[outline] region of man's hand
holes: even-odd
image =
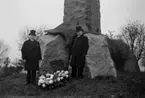
[[[25,63],[26,61],[24,58],[23,62]]]
[[[42,60],[39,60],[39,64],[40,64]]]
[[[39,60],[39,68],[41,66],[42,60]]]

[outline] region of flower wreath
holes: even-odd
[[[65,84],[69,79],[69,72],[68,71],[60,70],[62,71],[57,71],[52,74],[48,73],[45,74],[40,76],[38,80],[38,86],[44,88],[55,88],[60,86],[65,85]]]

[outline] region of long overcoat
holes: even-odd
[[[25,70],[39,70],[39,60],[41,60],[41,51],[39,42],[35,40],[33,41],[32,42],[29,38],[29,40],[25,41],[23,45],[22,46],[21,53],[22,51],[22,59],[25,60],[26,60],[25,65]]]
[[[82,35],[80,37],[76,37],[73,44],[71,51],[70,55],[71,53],[71,62],[70,64],[73,68],[73,66],[84,67],[85,65],[85,59],[89,46],[88,42],[88,38],[86,36]]]

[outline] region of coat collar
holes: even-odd
[[[30,39],[27,41],[32,42],[36,42],[34,41],[36,40],[32,41]]]
[[[83,34],[79,36],[76,37],[79,38],[83,36]]]

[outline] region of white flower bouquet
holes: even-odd
[[[38,80],[38,86],[44,88],[49,88],[50,89],[59,87],[65,85],[65,84],[69,79],[69,72],[68,71],[60,70],[62,71],[57,71],[52,74],[48,73],[45,74],[40,76]]]

